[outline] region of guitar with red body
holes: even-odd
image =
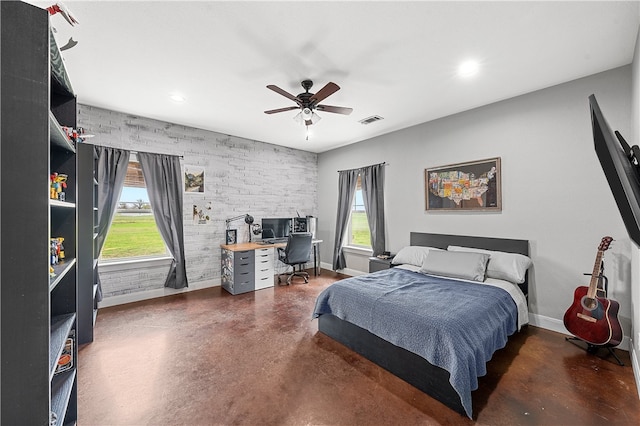
[[[613,239],[607,235],[602,240],[599,246],[589,287],[582,286],[575,289],[573,303],[566,312],[564,316],[564,324],[568,331],[577,337],[592,345],[601,346],[618,346],[622,340],[623,333],[617,317],[619,306],[618,302],[602,297],[597,296],[597,283],[600,277],[600,269],[604,254]]]

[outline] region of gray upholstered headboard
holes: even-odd
[[[462,246],[513,253],[517,253],[529,256],[529,244],[528,240],[524,240],[484,237],[457,235],[426,233],[410,232],[410,246],[427,246],[445,249],[450,245]],[[524,283],[519,285],[526,297],[528,295],[528,273]]]

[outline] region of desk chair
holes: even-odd
[[[287,244],[285,248],[278,248],[279,260],[288,265],[292,266],[292,271],[283,275],[288,275],[287,281],[287,285],[291,285],[291,281],[294,276],[300,276],[304,278],[304,282],[308,283],[309,274],[307,272],[303,271],[301,265],[305,264],[310,261],[312,242],[312,237],[311,233],[289,233]],[[279,274],[278,279],[278,283],[282,282],[280,276],[283,274]],[[296,265],[300,266],[297,272],[296,270]]]

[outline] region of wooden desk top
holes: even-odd
[[[254,250],[266,248],[276,247],[286,247],[287,243],[286,242],[270,244],[260,244],[256,242],[244,242],[246,243],[230,244],[221,244],[220,247],[227,250],[234,251],[241,251]],[[323,240],[312,240],[312,244],[318,244],[323,242]]]

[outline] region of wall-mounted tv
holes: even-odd
[[[614,133],[610,128],[601,111],[594,95],[590,95],[589,99],[595,150],[617,205],[630,238],[640,246],[640,172],[638,168],[638,161],[635,157],[634,152],[638,152],[638,146],[630,147],[618,132]]]

